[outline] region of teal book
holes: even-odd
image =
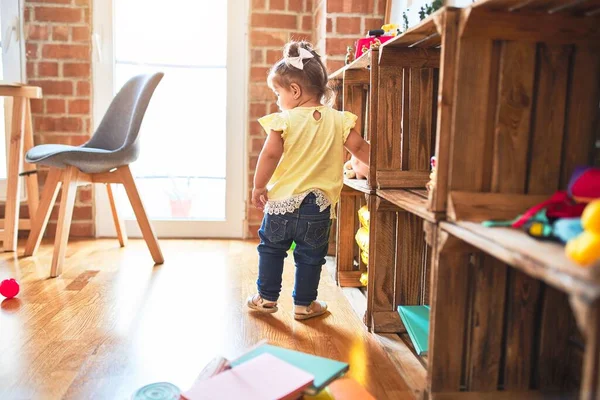
[[[304,392],[310,395],[316,394],[331,383],[331,382],[345,374],[350,366],[346,363],[313,355],[266,344],[264,344],[233,362],[231,366],[234,367],[265,353],[268,353],[305,371],[314,376],[314,383]]]
[[[420,306],[398,306],[398,311],[418,355],[423,355],[427,354],[428,348],[429,324],[430,307],[426,305]]]

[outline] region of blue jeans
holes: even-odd
[[[275,215],[265,214],[263,221],[258,233],[261,241],[258,247],[259,257],[259,276],[257,282],[258,291],[262,298],[269,301],[277,301],[280,294],[284,261],[293,241],[296,243],[294,258],[296,267],[295,284],[293,294],[294,304],[308,306],[317,298],[317,290],[320,278],[321,269],[327,254],[331,226],[330,207],[320,213],[319,207],[316,203],[316,197],[311,193],[304,200],[299,209],[294,212],[281,215]]]

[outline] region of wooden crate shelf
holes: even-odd
[[[369,68],[370,64],[369,54],[365,53],[351,63],[337,70],[329,75],[329,79],[338,79],[343,78],[346,71],[353,70],[364,70]]]
[[[510,220],[559,190],[564,190],[576,166],[594,164],[600,157],[595,147],[598,135],[600,92],[600,2],[596,0],[480,0],[465,9],[442,8],[422,22],[332,75],[343,80],[343,107],[359,116],[358,130],[371,142],[370,171],[367,181],[345,181],[338,236],[347,238],[338,245],[338,254],[353,265],[348,274],[350,285],[366,267],[357,265],[357,251],[343,248],[353,244],[358,206],[368,204],[371,215],[366,324],[382,341],[415,395],[429,399],[462,398],[600,398],[600,263],[583,269],[564,257],[564,246],[535,240],[519,230],[483,227],[481,220]],[[429,355],[419,358],[401,336],[407,334],[395,308],[399,305],[431,304]],[[437,167],[431,192],[425,192],[431,155],[436,157]]]
[[[375,190],[369,187],[366,179],[352,179],[344,178],[344,185],[356,191],[366,194],[371,194],[375,193]]]
[[[567,258],[564,251],[564,246],[554,243],[540,241],[532,238],[522,231],[514,229],[497,227],[491,228],[485,227],[479,223],[461,221],[454,223],[441,223],[442,230],[522,271],[530,276],[545,282],[565,292],[582,296],[588,299],[600,298],[600,262],[593,266],[585,267],[579,266]]]
[[[377,195],[403,210],[405,210],[416,215],[426,221],[435,223],[441,219],[444,215],[436,214],[428,209],[428,198],[421,193],[408,190],[377,190]]]

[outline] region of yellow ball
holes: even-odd
[[[578,264],[584,266],[591,266],[595,261],[600,259],[600,234],[586,231],[568,242],[565,249],[567,256]]]
[[[589,203],[584,210],[581,219],[582,226],[584,230],[600,234],[600,200],[596,200]]]

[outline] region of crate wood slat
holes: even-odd
[[[484,163],[489,161],[489,157],[486,158],[486,148],[490,147],[491,138],[487,135],[488,107],[490,96],[490,77],[493,69],[492,62],[494,46],[491,40],[476,38],[463,38],[460,44],[458,54],[458,71],[457,76],[456,99],[469,99],[468,106],[457,103],[454,118],[454,126],[452,130],[452,148],[461,150],[461,154],[469,154],[469,157],[454,157],[450,170],[448,184],[453,190],[464,191],[478,191],[484,188]]]
[[[600,120],[598,104],[600,100],[600,51],[600,43],[594,47],[582,46],[576,47],[572,56],[572,66],[570,87],[567,99],[566,134],[564,139],[563,162],[561,181],[561,188],[566,187],[571,175],[579,165],[594,165],[594,136],[589,134],[595,130],[600,134],[598,124]]]
[[[382,345],[390,358],[397,368],[399,374],[406,383],[414,395],[417,399],[422,398],[425,390],[427,378],[427,371],[423,364],[411,349],[409,345],[396,334],[376,334],[375,337]]]
[[[351,63],[329,74],[328,79],[338,79],[343,77],[345,71],[352,70],[359,70],[368,68],[370,64],[369,52],[364,53],[358,58]]]
[[[445,391],[456,392],[461,390],[462,382],[464,338],[464,328],[467,323],[468,316],[466,307],[468,298],[469,272],[469,254],[465,252],[444,250],[445,242],[449,235],[444,232],[438,232],[438,248],[432,264],[432,288],[430,296],[431,300],[429,349],[428,356],[429,361],[428,370],[428,392],[432,393]]]
[[[398,188],[424,188],[427,182],[429,182],[429,177],[430,173],[426,171],[421,171],[401,170],[377,170],[376,174],[378,186],[377,187],[381,189]]]
[[[463,11],[462,17],[464,22],[460,32],[463,38],[484,38],[496,40],[508,40],[562,44],[593,42],[600,39],[600,27],[593,18],[585,17],[568,16],[557,14],[510,12],[499,12],[473,7]]]
[[[507,390],[526,390],[530,388],[533,363],[533,352],[536,317],[536,312],[540,299],[540,281],[525,274],[519,270],[509,269],[508,307],[506,322],[506,353],[504,362],[503,387]]]
[[[369,317],[369,327],[372,327],[372,315],[376,312],[387,311],[385,312],[394,311],[394,281],[396,230],[396,213],[388,211],[377,211],[377,204],[379,200],[376,196],[371,196],[369,200],[370,220],[369,245],[369,260],[368,279],[367,302],[367,314]]]
[[[578,266],[566,257],[563,246],[534,239],[519,230],[506,228],[487,228],[477,223],[459,221],[455,223],[440,222],[443,230],[503,261],[518,269],[559,289],[572,294],[576,294],[588,299],[593,299],[600,296],[600,264],[584,268]]]
[[[394,309],[395,289],[395,284],[396,236],[396,228],[397,218],[396,213],[389,211],[376,211],[379,200],[376,196],[372,196],[369,203],[371,228],[369,234],[369,259],[370,267],[368,271],[368,314],[371,315],[376,312],[387,311],[397,311]]]
[[[434,222],[438,220],[441,217],[431,212],[427,209],[427,199],[419,195],[407,190],[377,190],[377,195],[385,199],[391,203],[402,209],[410,212],[427,221]]]
[[[342,284],[340,275],[344,272],[350,272],[354,270],[354,228],[355,226],[354,221],[355,207],[354,196],[347,196],[342,193],[338,206],[337,221],[337,233],[336,241],[337,247],[336,266],[338,283],[342,286],[347,283],[347,280]]]
[[[600,8],[600,0],[479,0],[477,3],[473,4],[472,8],[481,8],[498,11],[527,12],[533,12],[563,15],[586,15]]]
[[[430,209],[435,212],[446,211],[447,189],[452,124],[455,96],[454,98],[457,48],[458,44],[458,11],[451,9],[437,17],[442,32],[441,63],[439,73],[439,80],[436,128],[435,151],[437,167],[437,182],[431,193]]]
[[[371,194],[375,192],[375,190],[371,189],[368,185],[368,184],[367,180],[363,179],[352,179],[344,178],[344,185],[345,185],[355,191],[366,194]]]
[[[377,142],[376,149],[377,161],[376,165],[377,171],[385,169],[400,170],[402,165],[402,158],[401,154],[403,133],[401,127],[401,118],[389,116],[400,116],[402,112],[403,75],[401,69],[391,67],[385,68],[381,67],[379,72],[378,95],[378,113],[375,117],[377,128]],[[376,181],[379,182],[379,177],[376,177]]]
[[[394,47],[382,47],[379,56],[379,67],[397,67],[420,68],[438,68],[440,64],[440,50],[435,48],[416,48]]]
[[[545,286],[541,313],[538,357],[536,384],[541,390],[556,391],[562,390],[575,391],[579,388],[580,383],[576,378],[581,373],[581,362],[574,366],[564,360],[571,358],[571,352],[579,351],[569,342],[572,332],[578,330],[569,303],[568,296],[549,286]]]
[[[473,315],[471,327],[471,345],[466,372],[469,390],[474,391],[493,391],[497,390],[502,352],[502,335],[497,334],[503,330],[504,314],[498,311],[504,309],[506,286],[506,266],[501,262],[487,255],[479,254],[474,268],[473,291]]]
[[[372,315],[372,331],[379,333],[397,333],[406,332],[406,329],[397,311],[375,311]]]
[[[345,78],[343,85],[343,109],[352,113],[358,117],[356,122],[355,129],[357,132],[366,137],[367,130],[365,125],[366,119],[366,108],[368,92],[368,85],[362,82],[348,81]],[[362,71],[357,71],[353,70],[351,71],[347,71],[346,75],[355,76],[357,72],[364,72]]]
[[[432,135],[435,135],[434,118],[434,105],[436,101],[434,94],[437,93],[437,83],[435,82],[437,75],[432,68],[410,68],[410,93],[409,116],[408,151],[409,156],[408,163],[408,169],[412,171],[424,171],[428,172],[430,169],[430,158],[433,153],[435,140]]]
[[[429,17],[420,22],[419,24],[409,29],[405,32],[386,42],[381,47],[384,51],[388,48],[401,47],[411,47],[423,42],[427,41],[432,48],[438,47],[441,43],[438,28],[434,20],[444,13],[449,7],[442,7]]]
[[[360,281],[360,277],[363,271],[346,271],[342,270],[338,272],[338,283],[340,287],[358,287],[356,288],[364,287]]]
[[[423,225],[422,219],[413,214],[407,213],[398,214],[397,231],[397,242],[396,249],[398,256],[398,267],[396,270],[396,294],[395,305],[420,305],[422,300],[422,276],[425,271],[426,266],[423,262],[423,255],[425,248]]]
[[[533,135],[532,139],[531,160],[529,171],[528,193],[535,194],[550,194],[559,189],[563,134],[565,130],[565,113],[569,59],[572,50],[570,46],[551,46],[541,45],[538,52],[540,60],[538,64],[539,72]]]
[[[369,164],[370,164],[368,180],[370,185],[375,187],[376,177],[376,173],[378,166],[378,147],[380,146],[378,143],[378,121],[379,87],[379,69],[377,66],[377,62],[379,55],[379,50],[375,48],[368,52],[368,56],[373,66],[370,70],[370,94],[368,107],[369,121],[368,120],[370,145],[370,155]]]
[[[454,221],[460,221],[481,222],[487,220],[511,220],[524,212],[528,209],[548,199],[549,195],[531,195],[515,194],[493,193],[469,192],[463,192],[451,191],[449,198],[447,214],[448,219]],[[500,184],[504,187],[516,187],[509,182]]]
[[[585,333],[587,337],[583,371],[583,380],[581,390],[581,399],[590,400],[600,398],[600,301],[597,301],[588,308],[588,313],[589,322],[585,330]]]
[[[506,42],[502,44],[499,83],[499,102],[495,122],[491,192],[524,193],[526,187],[527,165],[527,151],[529,140],[531,113],[533,102],[532,96],[534,81],[536,54],[535,44],[516,42]],[[493,206],[496,210],[497,203]],[[517,215],[513,214],[509,219]]]

